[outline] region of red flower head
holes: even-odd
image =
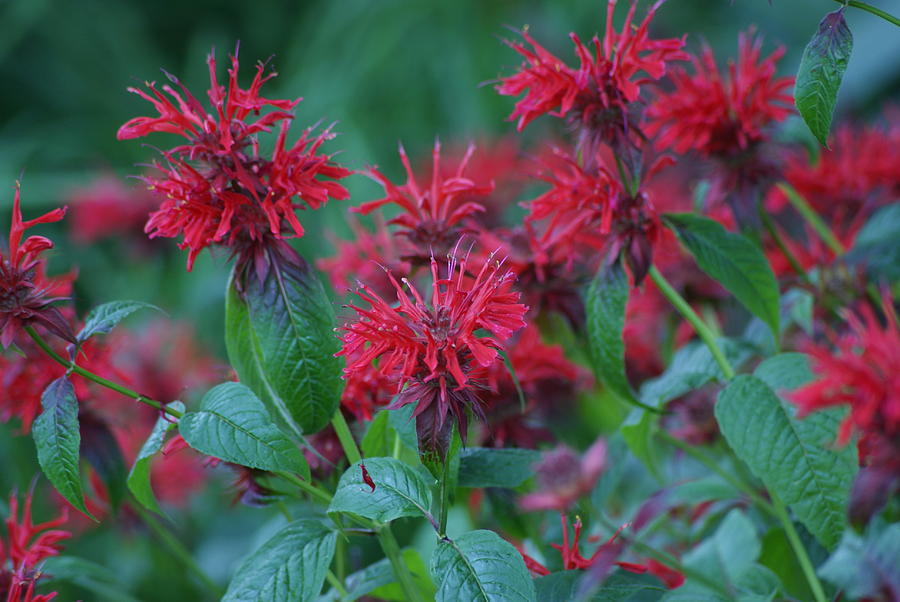
[[[414,247],[415,258],[420,263],[428,263],[433,256],[444,257],[462,234],[473,231],[463,223],[465,219],[486,209],[477,199],[491,193],[494,187],[493,182],[480,185],[463,175],[475,148],[473,144],[469,146],[454,175],[445,179],[440,168],[440,144],[437,140],[434,144],[430,187],[423,189],[419,187],[404,148],[400,146],[399,153],[407,175],[406,184],[397,187],[376,169],[370,169],[368,175],[384,187],[385,197],[364,204],[352,210],[365,215],[386,204],[396,204],[403,210],[401,214],[387,223],[402,227],[401,234],[406,237]]]
[[[565,446],[560,446],[544,454],[542,459],[535,466],[539,490],[522,497],[519,504],[524,511],[534,511],[554,509],[564,512],[580,498],[591,491],[606,466],[606,441],[599,438],[581,457],[571,449]]]
[[[69,230],[73,241],[88,246],[99,240],[115,236],[127,238],[130,243],[140,241],[146,245],[147,240],[143,233],[143,226],[148,216],[158,204],[155,195],[145,190],[126,187],[120,179],[109,173],[97,178],[86,187],[73,190],[68,196],[68,201],[71,205],[71,214],[69,222]]]
[[[788,157],[784,177],[819,213],[831,217],[833,224],[847,221],[859,225],[873,210],[900,197],[900,129],[900,110],[887,111],[887,126],[874,125],[863,127],[847,124],[840,125],[830,139],[830,149],[823,149],[817,162],[811,163],[805,153],[795,153]],[[786,198],[780,190],[775,190],[768,200],[768,207],[775,212],[785,206]]]
[[[850,405],[850,412],[841,425],[838,437],[838,443],[845,444],[853,431],[877,434],[886,441],[900,442],[900,333],[891,300],[885,296],[881,304],[887,317],[885,325],[880,325],[872,310],[865,305],[857,315],[848,311],[845,315],[849,326],[848,332],[832,340],[838,351],[833,352],[827,347],[814,345],[808,350],[813,359],[813,369],[819,379],[802,387],[791,394],[791,398],[798,407],[801,415],[836,405]]]
[[[632,23],[638,2],[632,0],[621,34],[613,30],[613,15],[617,0],[608,0],[606,27],[602,41],[596,34],[592,40],[593,51],[581,42],[576,33],[569,34],[581,64],[577,70],[570,67],[534,41],[527,31],[520,32],[531,51],[522,43],[506,42],[526,60],[517,73],[502,79],[496,89],[500,94],[512,96],[525,95],[516,105],[510,119],[518,119],[517,129],[521,131],[530,121],[543,114],[569,118],[581,131],[580,146],[589,155],[593,155],[600,142],[614,143],[623,140],[631,125],[636,125],[631,105],[639,99],[642,85],[664,77],[669,62],[690,58],[682,50],[684,39],[650,40],[648,32],[649,23],[663,0],[659,0],[652,5],[644,19],[636,28]]]
[[[859,314],[845,313],[850,329],[840,337],[832,337],[836,352],[822,346],[813,346],[808,350],[813,359],[812,367],[819,379],[793,392],[789,397],[798,407],[800,415],[837,405],[849,405],[850,409],[838,432],[838,443],[846,443],[853,431],[861,434],[858,446],[862,468],[856,477],[850,499],[849,512],[852,519],[867,522],[900,487],[900,331],[890,298],[884,297],[881,303],[887,322],[882,326],[868,306],[864,306]]]
[[[53,284],[44,281],[44,260],[39,257],[42,252],[53,247],[53,243],[43,236],[31,236],[23,241],[24,231],[36,225],[60,221],[65,216],[66,208],[56,209],[35,219],[23,221],[20,204],[20,192],[18,182],[15,193],[7,256],[0,255],[0,346],[5,347],[9,346],[18,330],[30,324],[39,324],[57,336],[74,343],[75,337],[70,326],[59,310],[49,304],[61,299],[49,297]]]
[[[648,123],[645,130],[650,137],[659,134],[655,144],[657,149],[671,149],[679,153],[695,150],[705,156],[730,156],[742,153],[751,146],[768,138],[766,128],[772,123],[782,121],[793,112],[793,99],[789,91],[793,84],[793,77],[776,77],[776,62],[784,55],[784,47],[780,47],[761,61],[762,38],[754,38],[753,28],[738,36],[738,63],[729,63],[727,76],[720,76],[712,50],[704,45],[700,57],[691,57],[694,75],[689,75],[685,69],[675,66],[669,74],[675,88],[670,92],[660,94],[647,111]]]
[[[545,173],[539,177],[552,185],[549,190],[528,204],[530,211],[527,222],[549,219],[542,237],[542,244],[566,250],[565,255],[572,257],[583,255],[587,249],[591,255],[603,250],[612,261],[622,254],[632,271],[635,287],[641,283],[652,261],[652,248],[661,231],[658,214],[645,192],[629,195],[616,178],[600,165],[589,171],[579,165],[576,159],[560,149],[556,149],[554,158],[545,163]],[[650,169],[651,175],[658,167]]]
[[[410,294],[390,275],[399,304],[396,308],[362,284],[359,296],[370,305],[370,310],[351,305],[360,319],[343,327],[343,349],[338,353],[348,358],[347,375],[366,369],[377,359],[378,371],[393,380],[401,391],[392,407],[397,408],[416,402],[417,430],[423,450],[437,452],[442,458],[452,429],[446,417],[452,412],[464,439],[467,432],[467,410],[482,416],[476,391],[479,387],[470,374],[478,367],[486,368],[498,361],[498,352],[515,331],[525,326],[523,318],[528,308],[518,302],[519,294],[511,290],[514,276],[510,271],[501,271],[501,262],[485,262],[475,276],[468,275],[466,258],[458,260],[454,253],[445,267],[446,276],[440,278],[438,262],[431,260],[432,291],[428,303],[410,282],[404,279]],[[488,334],[477,334],[482,328]]]
[[[349,175],[350,171],[332,162],[330,156],[317,154],[321,144],[333,136],[328,129],[314,137],[308,128],[293,145],[287,146],[287,133],[294,115],[290,112],[301,100],[272,100],[259,95],[262,85],[277,74],[273,72],[264,75],[265,65],[260,63],[250,87],[243,90],[238,83],[238,58],[232,55],[227,89],[218,83],[214,55],[208,57],[211,86],[208,95],[215,114],[208,113],[199,101],[172,75],[166,74],[179,91],[166,84],[162,89],[169,97],[157,90],[154,83],[147,83],[150,93],[134,88],[128,89],[153,104],[159,116],[134,118],[120,128],[117,135],[120,140],[142,137],[154,132],[174,133],[189,141],[162,153],[168,165],[156,165],[159,174],[140,177],[151,189],[166,197],[159,209],[151,215],[145,229],[152,237],[184,237],[180,248],[189,248],[188,270],[202,249],[214,243],[230,247],[244,261],[259,257],[260,252],[280,239],[303,236],[304,231],[294,212],[301,208],[319,209],[330,198],[341,200],[348,198],[348,191],[335,181]],[[260,156],[256,134],[270,131],[277,123],[280,129],[271,158]],[[260,114],[268,106],[275,110]]]
[[[18,517],[19,501],[14,493],[9,500],[10,516],[5,522],[6,526],[8,547],[4,547],[2,539],[0,539],[0,599],[9,602],[47,602],[54,598],[56,594],[36,595],[34,591],[36,583],[41,578],[40,563],[47,558],[58,555],[62,548],[60,542],[71,537],[71,533],[56,528],[67,522],[68,517],[65,509],[57,519],[36,525],[32,523],[31,509],[32,491],[25,498],[21,521]]]

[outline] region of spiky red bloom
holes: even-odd
[[[463,175],[475,148],[473,144],[469,146],[454,175],[445,178],[440,167],[440,144],[437,140],[433,146],[431,181],[430,186],[422,190],[417,183],[409,159],[402,145],[399,148],[399,154],[407,175],[407,182],[397,187],[375,168],[369,170],[368,175],[383,186],[385,193],[383,198],[365,203],[351,210],[364,214],[388,204],[397,204],[404,212],[387,223],[401,227],[400,233],[407,238],[414,247],[417,260],[426,263],[433,256],[443,257],[462,235],[473,230],[463,223],[465,219],[486,209],[477,199],[493,192],[493,182],[478,184]]]
[[[398,408],[414,402],[419,436],[433,450],[441,451],[441,441],[449,435],[448,414],[452,412],[462,437],[466,437],[468,409],[480,414],[476,392],[478,385],[470,376],[475,367],[486,368],[498,360],[498,353],[513,333],[526,325],[523,318],[528,308],[518,302],[519,294],[511,289],[515,276],[509,271],[503,271],[500,262],[485,262],[474,277],[467,275],[467,260],[450,256],[445,276],[440,277],[438,262],[431,260],[432,291],[428,303],[410,282],[404,279],[410,294],[390,275],[399,305],[394,307],[365,285],[361,285],[360,297],[370,305],[370,310],[351,305],[359,316],[358,320],[343,327],[343,348],[338,354],[348,358],[345,374],[368,370],[375,360],[380,372],[394,381],[399,389],[405,386],[391,407]],[[483,328],[488,334],[478,334]]]
[[[589,171],[582,167],[576,159],[561,149],[556,149],[555,159],[545,162],[545,172],[539,176],[551,185],[551,189],[527,204],[530,210],[527,222],[549,220],[542,236],[542,244],[564,250],[567,256],[576,257],[588,250],[593,253],[604,251],[610,259],[622,254],[631,268],[636,285],[640,284],[650,265],[653,245],[658,240],[661,229],[657,212],[645,193],[640,192],[633,196],[626,193],[619,181],[600,165]]]
[[[53,247],[53,242],[42,236],[31,236],[23,241],[24,231],[36,225],[60,221],[65,216],[66,208],[57,209],[31,220],[23,221],[20,203],[20,190],[17,182],[14,199],[12,220],[8,244],[8,251],[5,257],[0,252],[0,346],[9,347],[17,331],[30,324],[39,324],[52,333],[71,342],[76,342],[70,326],[58,309],[50,305],[61,299],[50,297],[53,288],[44,278],[44,260],[40,258],[42,252]]]
[[[260,96],[261,85],[276,75],[273,71],[264,75],[265,65],[260,63],[250,87],[244,90],[238,85],[238,54],[232,55],[227,88],[217,82],[215,58],[211,53],[208,58],[211,85],[208,95],[213,108],[212,114],[172,75],[165,73],[179,91],[166,84],[162,88],[169,98],[148,82],[149,93],[135,88],[128,89],[153,104],[159,116],[134,118],[120,128],[117,135],[120,140],[142,137],[155,132],[173,133],[186,138],[188,142],[163,152],[167,165],[156,165],[159,174],[140,177],[151,189],[166,197],[159,209],[151,215],[145,229],[151,237],[184,237],[180,248],[189,248],[188,270],[202,249],[214,243],[228,246],[243,259],[249,259],[274,240],[302,236],[304,231],[294,212],[298,209],[322,207],[329,198],[340,200],[348,198],[348,191],[336,181],[352,173],[318,152],[323,142],[333,137],[328,129],[314,136],[308,128],[293,145],[287,146],[287,135],[293,115],[290,111],[302,100],[273,100]],[[260,155],[256,136],[261,132],[270,132],[276,124],[280,127],[271,159]],[[261,114],[266,106],[275,110]]]
[[[863,220],[875,209],[900,197],[900,130],[900,110],[887,111],[887,126],[874,125],[864,126],[844,124],[837,128],[830,141],[830,149],[823,149],[817,162],[811,163],[806,153],[795,153],[787,158],[784,177],[819,213],[832,217],[836,221]],[[768,200],[767,206],[775,212],[786,205],[786,197],[776,189]]]
[[[581,530],[583,526],[580,518],[576,518],[573,527],[574,535],[571,542],[569,538],[568,523],[565,514],[561,514],[563,544],[550,543],[551,547],[559,551],[562,561],[562,570],[576,570],[589,568],[596,562],[607,554],[618,556],[623,547],[615,541],[620,534],[628,525],[624,525],[605,542],[599,546],[590,557],[585,557],[580,549]],[[613,563],[626,571],[640,574],[649,573],[657,577],[670,589],[680,587],[684,582],[684,576],[679,572],[651,559],[645,564],[617,561]],[[550,575],[550,570],[519,548],[528,569],[536,576]],[[587,541],[597,541],[600,537],[592,536]]]
[[[789,91],[793,85],[793,77],[776,77],[776,63],[785,53],[784,47],[780,47],[763,60],[761,56],[762,38],[754,38],[753,28],[738,35],[738,63],[729,63],[727,75],[720,75],[712,49],[705,45],[699,57],[692,57],[693,75],[680,67],[673,67],[669,76],[675,86],[671,92],[659,94],[647,111],[648,122],[644,132],[651,136],[657,136],[655,143],[657,149],[670,149],[682,154],[692,149],[706,156],[727,156],[745,151],[748,147],[767,138],[766,128],[773,123],[782,121],[792,113],[793,99]]]
[[[596,34],[592,40],[593,51],[580,41],[576,34],[570,33],[580,64],[579,69],[573,69],[542,47],[525,30],[520,33],[527,44],[506,42],[526,59],[517,73],[502,79],[496,89],[501,95],[516,96],[526,94],[516,105],[510,119],[518,119],[517,128],[520,132],[530,121],[543,114],[570,118],[588,138],[589,149],[594,149],[600,140],[611,141],[631,127],[628,104],[638,101],[643,84],[663,78],[670,62],[689,59],[688,55],[681,50],[685,40],[675,38],[651,40],[647,29],[655,12],[664,0],[654,2],[641,24],[634,28],[633,20],[637,2],[632,0],[621,34],[613,30],[613,15],[617,0],[608,0],[606,27],[602,41]]]
[[[870,308],[865,306],[856,314],[848,311],[844,314],[850,330],[833,340],[836,352],[825,346],[811,345],[809,352],[813,359],[813,369],[819,379],[793,392],[790,397],[798,407],[801,415],[836,405],[850,405],[850,412],[841,425],[838,437],[839,443],[846,443],[852,432],[879,434],[889,441],[900,439],[900,331],[890,298],[883,298],[882,306],[887,317],[885,325],[881,325]]]
[[[158,206],[156,196],[145,190],[127,187],[120,179],[111,174],[105,174],[98,177],[86,187],[72,190],[66,197],[71,206],[71,214],[68,223],[72,240],[83,245],[89,245],[103,239],[115,236],[125,238],[131,243],[138,239],[146,245],[146,238],[142,231],[148,215]]]
[[[21,519],[19,517],[19,501],[15,494],[11,495],[9,501],[10,516],[5,520],[8,546],[4,547],[2,539],[0,539],[0,599],[10,602],[48,602],[57,594],[35,595],[34,590],[37,580],[41,577],[39,564],[47,558],[58,555],[62,548],[60,542],[71,537],[71,533],[57,528],[69,520],[65,509],[58,518],[47,522],[33,525],[31,511],[32,495],[30,491],[25,499]]]

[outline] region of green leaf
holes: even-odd
[[[390,426],[388,413],[387,409],[377,412],[369,424],[365,434],[360,443],[360,447],[364,457],[370,457],[385,456],[391,453],[395,432]]]
[[[526,601],[537,601],[535,588],[521,555],[515,548],[492,531],[476,530],[467,533],[452,541],[447,539],[441,540],[432,554],[430,571],[437,587],[436,602],[465,600],[473,602]]]
[[[856,236],[853,247],[846,257],[850,262],[864,265],[867,271],[876,278],[886,278],[890,284],[900,280],[900,245],[896,244],[900,236],[900,203],[894,203],[876,210]]]
[[[617,570],[606,578],[598,591],[584,601],[586,602],[651,602],[660,599],[667,591],[663,584],[654,577],[646,574],[637,574],[621,570]],[[534,581],[538,600],[542,602],[570,602],[577,599],[578,583],[584,574],[580,571],[561,571],[538,578]]]
[[[839,546],[825,564],[819,568],[818,575],[842,589],[851,599],[874,598],[889,591],[896,595],[900,590],[900,523],[895,523],[884,527],[870,526],[864,540],[851,531],[845,532]]]
[[[59,493],[77,509],[94,520],[94,518],[86,508],[82,490],[80,470],[80,446],[81,440],[78,416],[79,407],[73,386],[65,375],[53,381],[44,391],[41,400],[43,411],[32,424],[32,433],[37,449],[38,461],[44,473]]]
[[[722,521],[714,534],[703,541],[682,557],[684,565],[724,584],[735,584],[740,577],[754,565],[761,551],[761,544],[753,524],[741,510],[733,509]]]
[[[159,506],[153,491],[151,481],[151,464],[154,457],[162,448],[166,435],[177,425],[169,415],[161,415],[157,420],[150,434],[138,454],[127,478],[127,484],[129,489],[138,501],[146,508],[154,512],[162,514],[162,510]],[[179,401],[175,401],[167,406],[181,413],[185,413],[185,405]]]
[[[804,50],[796,79],[794,94],[797,109],[812,132],[823,146],[827,146],[827,141],[832,121],[838,91],[852,51],[853,41],[852,35],[843,15],[844,9],[842,8],[834,12],[827,14],[820,23],[817,31]]]
[[[739,375],[719,395],[715,411],[722,433],[733,450],[765,484],[767,488],[792,508],[796,516],[826,548],[834,548],[846,525],[845,509],[856,468],[856,454],[852,445],[835,450],[834,442],[841,415],[840,411],[823,411],[812,414],[802,420],[796,418],[793,406],[781,400],[766,382],[755,376]],[[798,382],[797,374],[786,366],[796,366],[796,358],[792,353],[770,359],[761,365],[758,373],[776,386]]]
[[[299,602],[313,600],[320,592],[335,552],[336,534],[314,519],[301,519],[287,525],[246,559],[237,570],[222,601],[227,602],[281,602],[289,600]]]
[[[76,337],[80,344],[96,334],[107,334],[122,320],[140,309],[152,309],[164,313],[160,308],[144,302],[124,300],[109,302],[96,307],[88,314],[83,327]]]
[[[87,590],[104,598],[124,602],[139,602],[138,599],[126,593],[127,589],[113,570],[86,559],[72,556],[57,556],[48,558],[42,562],[41,573],[46,580],[42,579],[41,583],[49,585],[61,582],[70,583]]]
[[[719,223],[707,218],[691,214],[665,214],[662,219],[675,232],[679,239],[692,254],[703,271],[721,284],[752,313],[764,321],[777,339],[779,335],[779,289],[774,275],[764,255],[758,246],[742,235],[729,232]]]
[[[351,601],[370,594],[374,598],[393,601],[402,601],[406,600],[405,594],[397,581],[389,558],[382,559],[348,576],[343,583],[348,595],[343,596],[333,589],[325,595],[320,597],[317,602],[340,602]],[[415,549],[407,548],[402,551],[401,556],[402,561],[409,569],[414,581],[422,592],[427,594],[424,599],[432,599],[434,589],[424,564],[419,554]]]
[[[504,487],[513,488],[520,485],[533,475],[532,465],[540,458],[540,453],[534,450],[510,448],[474,448],[461,449],[458,486],[480,488],[489,487]]]
[[[757,366],[753,375],[764,382],[776,393],[783,390],[793,390],[813,380],[814,376],[811,370],[808,357],[804,354],[795,352],[786,352],[766,359]]]
[[[328,509],[328,514],[342,512],[385,523],[404,516],[430,517],[431,493],[428,485],[414,469],[400,461],[392,458],[367,458],[363,462],[369,475],[375,484],[374,492],[363,480],[360,462],[349,467],[341,477],[336,491]]]
[[[415,420],[412,418],[412,414],[415,409],[415,404],[409,404],[395,410],[385,410],[388,414],[390,426],[397,432],[403,445],[414,451],[419,451]]]
[[[179,431],[191,447],[205,454],[244,466],[271,471],[283,470],[297,473],[309,480],[309,468],[299,448],[283,433],[273,423],[265,407],[247,387],[239,383],[229,382],[215,386],[203,397],[199,411],[186,413],[179,421]]]
[[[294,422],[306,434],[317,432],[328,424],[338,406],[343,384],[341,377],[342,359],[333,356],[339,349],[339,343],[333,331],[336,323],[333,308],[318,277],[301,258],[298,263],[282,260],[272,260],[267,274],[262,281],[251,271],[241,276],[233,276],[226,297],[226,341],[229,357],[241,380],[268,403],[273,404],[280,414]],[[237,285],[239,277],[243,288],[239,290]]]
[[[706,345],[700,341],[691,341],[678,350],[664,373],[657,378],[646,381],[641,388],[640,396],[643,403],[654,408],[661,409],[670,401],[714,381],[724,382],[725,378],[720,368]],[[658,415],[639,408],[632,411],[620,427],[620,432],[634,455],[652,471],[657,472],[656,459],[656,448],[653,437]],[[752,356],[752,347],[740,341],[720,337],[716,342],[731,365],[737,370]]]
[[[588,287],[585,300],[586,320],[588,339],[588,347],[595,374],[617,397],[636,405],[640,405],[628,380],[625,371],[624,345],[623,334],[626,307],[630,290],[627,276],[621,263],[617,261],[610,266],[602,266]]]

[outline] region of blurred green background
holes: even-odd
[[[323,147],[328,152],[342,151],[337,160],[356,170],[376,163],[393,179],[402,176],[396,149],[401,140],[413,157],[427,152],[436,136],[447,142],[515,134],[513,124],[505,120],[515,101],[496,95],[488,82],[515,69],[519,56],[500,42],[526,23],[537,40],[570,63],[576,64],[567,34],[575,30],[584,40],[602,29],[606,5],[598,0],[559,1],[477,0],[434,2],[392,0],[224,1],[0,0],[0,82],[0,232],[6,231],[14,181],[24,171],[23,196],[26,218],[64,202],[70,192],[109,170],[124,177],[157,155],[140,141],[116,142],[115,130],[130,117],[149,114],[150,104],[126,92],[125,87],[163,78],[161,67],[177,75],[204,101],[208,80],[205,56],[215,46],[223,75],[226,55],[241,41],[242,83],[249,81],[256,61],[270,57],[280,76],[265,87],[266,97],[305,97],[297,109],[294,136],[306,125],[336,121],[340,136]],[[227,275],[226,257],[202,253],[192,274],[184,273],[185,256],[170,239],[152,242],[159,252],[140,265],[127,265],[120,243],[108,241],[86,248],[64,239],[65,225],[44,228],[58,243],[51,265],[57,272],[79,267],[76,301],[82,314],[95,303],[124,298],[138,299],[162,306],[174,318],[194,323],[204,346],[224,358],[221,334],[223,292]],[[785,75],[795,73],[803,48],[823,15],[839,5],[828,0],[670,0],[660,10],[652,28],[657,37],[687,34],[689,49],[696,50],[703,38],[713,46],[720,61],[735,55],[737,32],[755,24],[766,39],[765,55],[782,43],[788,50],[779,67]],[[872,118],[900,94],[900,36],[897,29],[869,14],[850,10],[847,17],[857,42],[841,93],[839,111],[843,117]],[[72,547],[72,552],[114,568],[141,600],[203,599],[199,588],[170,553],[126,528],[124,536],[97,530]],[[225,581],[251,538],[262,541],[258,526],[274,515],[244,508],[225,509],[227,496],[219,487],[196,499],[176,529],[195,551],[203,567],[215,578]],[[326,231],[346,236],[346,208],[377,197],[381,189],[361,175],[346,179],[353,200],[300,216],[309,234],[298,245],[310,258],[329,253]],[[12,437],[13,427],[0,425],[0,492],[27,485],[36,470],[30,439]],[[527,133],[532,140],[560,124],[545,118]],[[898,13],[898,1],[872,0],[875,5]],[[149,144],[165,144],[151,136]]]

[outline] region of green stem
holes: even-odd
[[[779,249],[788,261],[794,271],[803,281],[808,282],[809,278],[806,272],[795,256],[784,241],[777,229],[776,225],[769,214],[765,210],[761,205],[759,213],[764,226]]]
[[[723,585],[708,577],[703,573],[684,565],[674,557],[642,542],[636,536],[623,533],[619,536],[627,540],[630,544],[639,554],[652,558],[665,565],[676,570],[691,579],[730,598],[731,594]],[[598,518],[600,523],[611,533],[615,533],[618,529],[601,513]]]
[[[775,508],[749,485],[745,483],[724,469],[700,450],[673,436],[664,430],[657,431],[661,438],[672,446],[676,447],[707,467],[737,489],[746,495],[756,504],[762,509],[774,517],[778,516]]]
[[[445,456],[443,464],[442,475],[440,486],[440,511],[438,535],[442,538],[446,537],[446,528],[448,517],[449,505],[449,474],[450,454],[448,450]]]
[[[69,371],[77,374],[89,380],[119,393],[129,398],[145,404],[158,410],[163,411],[176,418],[180,418],[183,414],[161,402],[150,398],[102,377],[79,366],[73,361],[68,361],[55,352],[43,338],[30,326],[25,326],[25,331],[46,354]]]
[[[900,19],[883,10],[863,2],[856,0],[835,0],[836,2],[854,7],[865,11],[875,15],[894,25],[900,27]]]
[[[326,503],[331,503],[332,495],[316,486],[287,471],[275,471],[274,473],[306,492]]]
[[[192,555],[178,539],[172,534],[150,513],[146,511],[138,504],[132,504],[142,520],[169,549],[176,558],[190,571],[218,598],[225,594],[219,585],[208,576],[196,562]]]
[[[402,558],[401,551],[398,543],[392,532],[389,524],[385,524],[378,530],[378,537],[382,548],[389,560],[396,576],[405,594],[405,598],[410,602],[424,602],[409,570]]]
[[[326,574],[326,580],[339,594],[342,600],[348,598],[349,594],[340,579],[337,578],[331,570],[328,570]]]
[[[399,459],[401,451],[401,441],[399,433],[395,431],[393,444],[392,455],[393,459]]]
[[[809,204],[793,187],[786,183],[779,183],[777,186],[786,196],[791,204],[809,224],[817,234],[836,256],[841,256],[845,254],[846,250],[843,245],[832,232],[829,227]]]
[[[814,568],[806,550],[787,512],[785,505],[781,501],[774,493],[770,493],[772,497],[774,506],[778,517],[784,528],[790,544],[793,549],[812,592],[816,602],[826,602],[826,598],[823,587],[816,574]]]
[[[713,333],[686,301],[669,283],[653,264],[649,269],[649,275],[660,291],[679,312],[691,325],[709,349],[713,357],[719,366],[726,380],[730,380],[734,377],[735,372],[719,347]]]
[[[361,455],[356,443],[340,408],[338,408],[331,422],[342,446],[345,454],[350,464],[355,464],[361,460]]]

